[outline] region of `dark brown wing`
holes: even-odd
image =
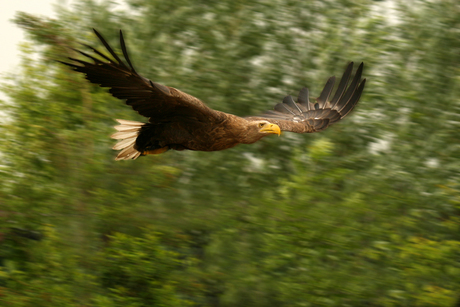
[[[353,62],[348,65],[344,73],[333,98],[329,101],[335,81],[335,76],[329,78],[320,96],[316,99],[316,103],[309,102],[309,93],[308,89],[304,87],[299,94],[297,104],[290,95],[285,97],[282,103],[277,104],[273,110],[269,111],[260,116],[247,118],[256,120],[265,119],[280,126],[281,131],[289,131],[299,133],[311,133],[320,131],[343,118],[355,107],[359,100],[364,88],[366,79],[361,80],[363,67],[363,63],[360,64],[351,83],[347,88],[353,67]]]
[[[109,92],[115,97],[121,99],[126,99],[126,104],[130,105],[135,111],[144,116],[150,118],[151,122],[163,121],[172,118],[184,117],[193,118],[202,121],[218,120],[222,117],[223,113],[211,109],[198,99],[174,88],[162,85],[151,81],[139,75],[135,70],[129,58],[121,29],[120,32],[120,43],[123,55],[128,65],[120,59],[102,36],[94,29],[93,30],[112,57],[108,56],[90,46],[83,44],[86,47],[92,50],[98,57],[90,55],[82,51],[74,50],[93,61],[93,63],[73,58],[68,58],[74,63],[60,62],[73,68],[74,70],[85,74],[87,79],[93,83],[99,84],[102,87],[110,87]]]

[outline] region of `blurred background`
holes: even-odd
[[[57,3],[53,18],[17,12],[12,22],[26,34],[20,50],[21,64],[2,77],[0,158],[0,305],[5,306],[387,306],[454,306],[460,289],[460,129],[460,3],[455,0],[410,1],[332,0],[269,0],[247,1],[138,0],[112,1],[76,0]],[[118,31],[122,28],[134,65],[143,76],[194,95],[213,108],[242,116],[259,114],[307,85],[313,98],[319,95],[329,75],[340,76],[349,62],[365,63],[366,88],[359,104],[349,117],[321,133],[306,135],[288,133],[221,152],[169,152],[132,161],[115,162],[112,135],[115,118],[145,121],[122,102],[55,61],[78,55],[68,47],[81,48],[80,42],[101,48],[91,28],[97,28],[119,52]]]

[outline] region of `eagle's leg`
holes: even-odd
[[[170,147],[166,146],[162,148],[159,148],[151,150],[146,150],[142,152],[142,155],[157,154],[161,154],[169,150],[169,148]]]

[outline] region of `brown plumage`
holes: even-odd
[[[162,153],[170,149],[181,150],[217,151],[227,149],[240,144],[251,144],[270,134],[280,134],[280,130],[300,133],[311,133],[320,131],[343,118],[352,110],[359,100],[366,80],[361,80],[363,62],[358,68],[349,86],[348,85],[352,73],[353,63],[349,64],[341,79],[334,96],[330,99],[336,77],[330,77],[315,103],[310,102],[308,88],[303,88],[300,92],[296,103],[291,96],[286,96],[282,103],[277,104],[274,109],[259,116],[241,117],[211,109],[198,99],[179,90],[153,82],[139,75],[135,70],[129,58],[121,30],[120,41],[122,52],[127,64],[121,60],[99,33],[93,30],[112,57],[106,55],[87,45],[98,57],[93,56],[81,51],[75,50],[94,62],[91,62],[70,58],[73,63],[61,62],[86,75],[88,80],[101,86],[110,88],[109,92],[116,98],[123,99],[136,111],[149,119],[149,124],[124,120],[116,120],[121,124],[115,127],[117,131],[111,138],[122,140],[112,148],[121,151],[115,159],[135,159],[142,155]]]

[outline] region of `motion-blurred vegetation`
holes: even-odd
[[[120,7],[112,1],[78,0],[73,8],[59,7],[56,20],[19,13],[13,21],[29,35],[22,47],[22,64],[2,87],[11,100],[2,103],[0,197],[0,306],[130,306],[453,306],[460,287],[460,117],[460,5],[459,1],[281,0],[238,1],[128,0]],[[285,134],[222,152],[175,152],[115,163],[111,138],[115,118],[142,120],[131,109],[54,60],[76,55],[69,47],[81,42],[97,45],[91,27],[98,29],[113,46],[118,46],[118,29],[123,28],[135,67],[146,77],[197,96],[213,108],[243,116],[262,112],[306,85],[317,96],[329,75],[340,75],[349,61],[364,62],[367,87],[359,105],[350,117],[320,134],[306,135]]]

